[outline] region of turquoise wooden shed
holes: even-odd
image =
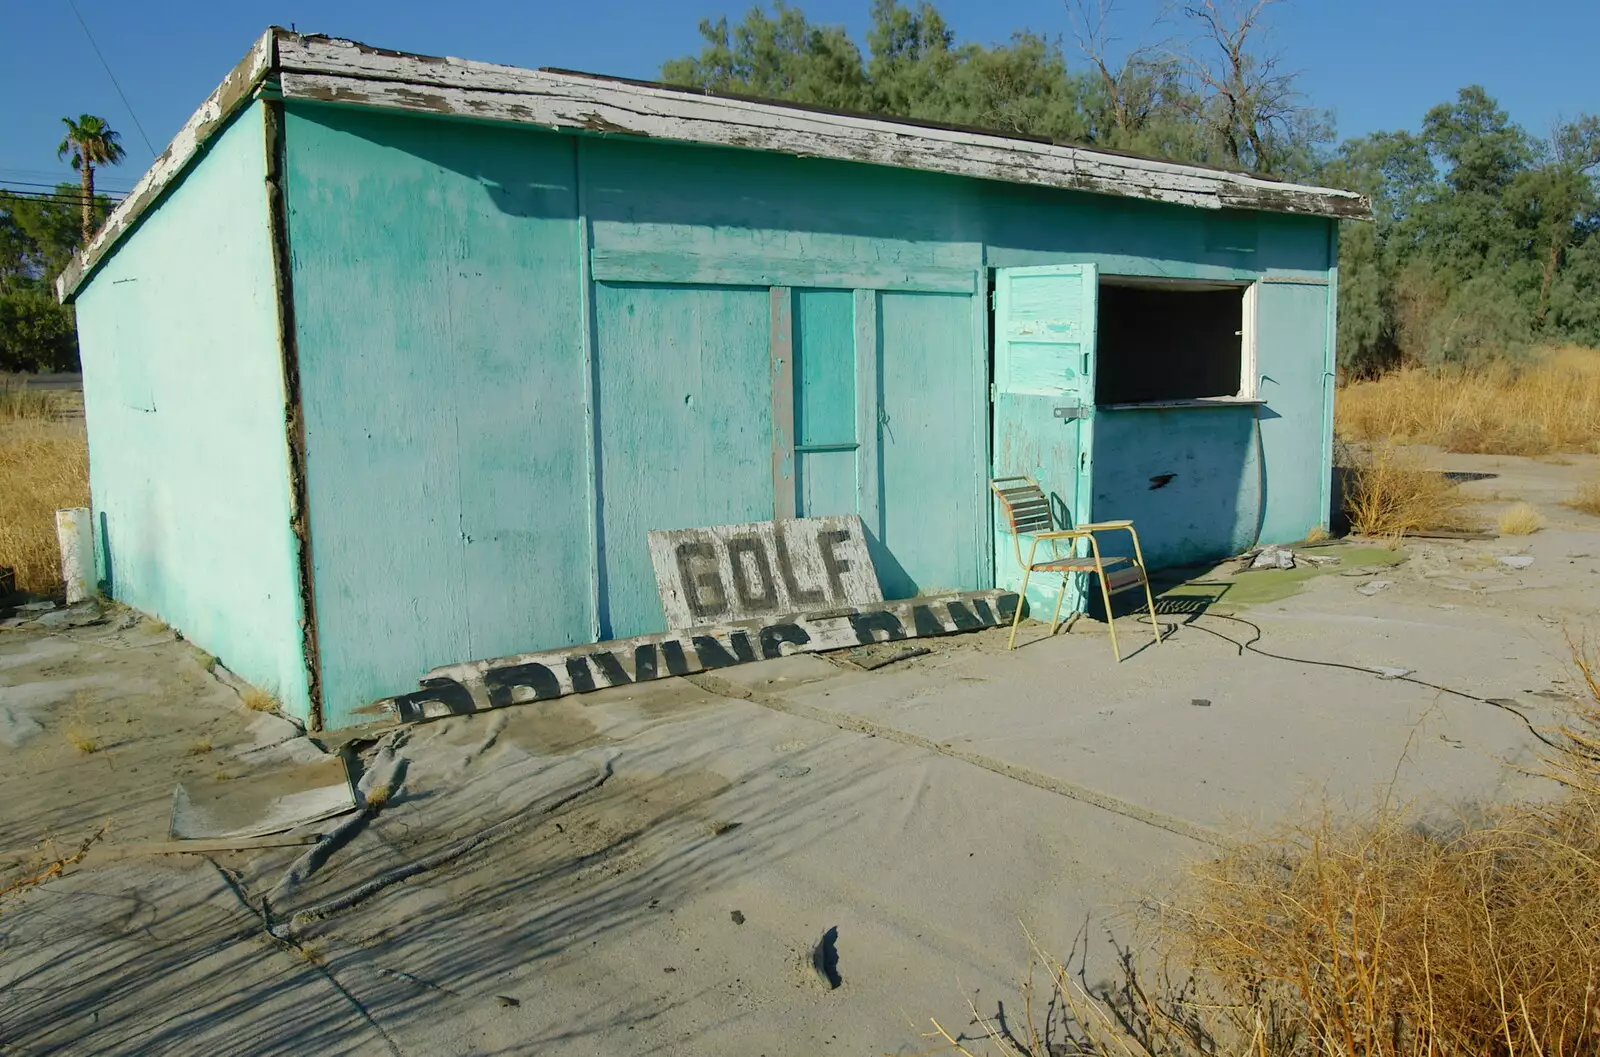
[[[1366,217],[1368,203],[1349,193],[1027,139],[704,94],[647,83],[405,54],[272,28],[259,39],[59,281],[61,298],[77,302],[100,579],[108,593],[163,619],[316,728],[351,725],[366,702],[406,691],[432,666],[662,630],[646,531],[825,514],[858,514],[866,527],[886,598],[1018,583],[1009,540],[998,535],[986,480],[1015,472],[1036,476],[1069,519],[1134,518],[1157,567],[1303,538],[1329,514],[1338,219]]]

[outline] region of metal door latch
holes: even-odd
[[[1067,420],[1082,419],[1088,417],[1088,409],[1082,405],[1066,407],[1056,407],[1052,410],[1055,418]]]

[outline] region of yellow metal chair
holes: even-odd
[[[1029,579],[1034,572],[1060,573],[1063,582],[1051,620],[1051,635],[1056,633],[1069,575],[1092,572],[1099,580],[1114,652],[1119,662],[1121,658],[1111,607],[1111,595],[1142,586],[1157,644],[1162,642],[1139,540],[1131,520],[1121,520],[1083,524],[1069,529],[1057,529],[1050,501],[1034,478],[1023,476],[996,478],[990,484],[1006,516],[1018,563],[1025,573],[1007,647],[1013,648]],[[1132,540],[1133,556],[1102,556],[1096,533],[1125,530]],[[1047,560],[1036,561],[1039,542],[1049,541],[1051,553]],[[1026,560],[1022,556],[1020,541],[1025,534],[1032,537]],[[1079,555],[1079,540],[1088,542],[1089,554]],[[1061,544],[1067,543],[1067,554],[1061,554]]]

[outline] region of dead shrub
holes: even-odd
[[[1536,456],[1557,452],[1600,452],[1600,350],[1570,347],[1545,351],[1530,364],[1498,363],[1476,370],[1460,368],[1405,368],[1372,380],[1351,382],[1339,391],[1336,403],[1336,428],[1349,440],[1429,443],[1456,452]]]
[[[1354,533],[1393,540],[1410,531],[1467,529],[1472,527],[1465,514],[1467,502],[1456,485],[1442,474],[1426,468],[1418,457],[1389,445],[1384,445],[1363,456],[1353,458],[1347,477],[1345,507]]]
[[[1423,824],[1402,809],[1385,808],[1354,818],[1329,815],[1232,848],[1198,867],[1178,895],[1158,908],[1157,962],[1183,971],[1143,977],[1125,951],[1119,980],[1092,986],[1081,967],[1074,971],[1035,950],[1021,1016],[975,1018],[977,1037],[956,1036],[936,1023],[934,1035],[961,1052],[1056,1057],[1079,1054],[1197,1057],[1222,1054],[1259,1057],[1549,1057],[1600,1053],[1600,664],[1592,648],[1573,646],[1582,695],[1545,754],[1546,773],[1566,787],[1550,801],[1513,803],[1481,811],[1446,826]],[[1038,968],[1045,969],[1045,993],[1038,990]]]
[[[1545,524],[1543,516],[1532,504],[1525,502],[1516,502],[1498,514],[1497,523],[1500,533],[1508,535],[1530,535],[1540,530]]]
[[[1565,501],[1565,505],[1580,512],[1600,517],[1600,480],[1581,483],[1572,497]]]

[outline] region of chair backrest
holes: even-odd
[[[1026,476],[1013,476],[993,479],[990,484],[1007,520],[1009,531],[1013,538],[1014,552],[1020,567],[1023,563],[1020,547],[1021,535],[1052,531],[1056,528],[1051,503],[1036,480]]]

